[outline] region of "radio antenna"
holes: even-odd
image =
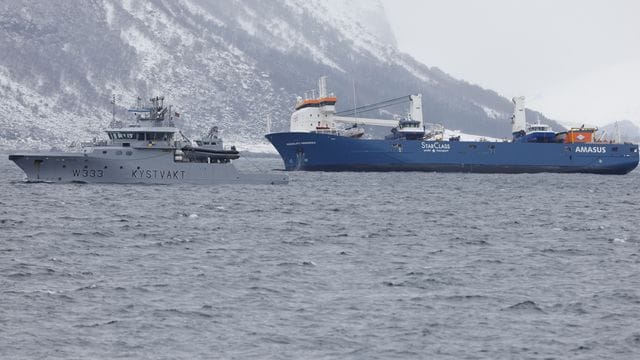
[[[114,94],[112,94],[112,98],[111,102],[112,106],[112,121],[115,121],[116,102],[116,95]]]

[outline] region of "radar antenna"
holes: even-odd
[[[110,125],[109,123],[109,127],[116,127],[117,125],[115,117],[116,109],[116,93],[112,94],[112,98],[110,102],[110,103],[112,106],[112,119]]]

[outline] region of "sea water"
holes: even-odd
[[[22,171],[2,155],[0,168],[0,359],[37,358],[67,359],[110,358],[190,359],[197,358],[302,358],[425,359],[597,358],[634,359],[640,358],[640,171],[623,176],[576,174],[527,174],[357,173],[291,172],[289,186],[168,186],[24,183]],[[237,162],[245,170],[282,168],[279,158],[264,158]]]

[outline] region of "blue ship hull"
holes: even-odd
[[[397,139],[389,140],[359,139],[328,134],[297,132],[270,133],[265,137],[272,143],[282,157],[286,170],[323,171],[409,171],[499,173],[536,173],[540,172],[573,173],[625,174],[637,167],[639,158],[638,145],[634,144],[582,143],[551,143],[452,141],[433,141]]]

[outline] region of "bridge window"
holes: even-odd
[[[123,140],[136,139],[136,133],[130,132],[112,132],[108,134],[110,139],[115,140]]]

